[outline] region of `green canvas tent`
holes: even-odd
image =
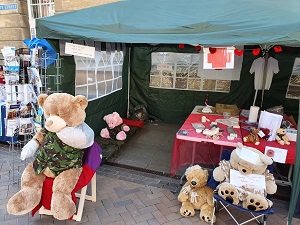
[[[181,43],[186,44],[200,44],[204,46],[249,46],[245,52],[240,81],[232,82],[230,94],[210,93],[210,97],[216,102],[238,103],[243,107],[250,106],[254,89],[248,84],[254,80],[249,75],[249,68],[254,58],[250,51],[253,46],[268,46],[272,45],[293,46],[300,46],[300,19],[299,15],[300,1],[296,0],[285,1],[281,0],[212,0],[208,1],[190,0],[126,0],[118,2],[56,15],[51,17],[36,19],[37,38],[53,39],[78,40],[127,43],[131,46],[130,57],[130,89],[139,93],[131,95],[131,101],[136,104],[141,103],[146,104],[154,112],[159,112],[158,117],[168,116],[174,119],[183,120],[195,105],[203,102],[203,94],[189,91],[155,90],[149,88],[150,54],[155,51],[162,51],[183,52],[175,46]],[[276,56],[282,64],[280,72],[274,81],[274,85],[265,98],[266,104],[278,102],[291,112],[296,108],[294,112],[298,110],[299,101],[285,99],[285,93],[287,85],[286,81],[290,75],[294,59],[300,55],[299,48],[294,48],[290,52],[288,46],[283,53]],[[295,170],[293,181],[293,189],[290,206],[289,223],[292,218],[298,196],[300,183],[298,170]],[[108,100],[109,96],[103,100],[107,111],[111,100],[116,106],[116,99],[125,100],[120,95]],[[298,154],[294,168],[299,168],[300,158]],[[187,47],[184,52],[190,52],[196,51],[191,47]],[[91,102],[93,109],[100,104]],[[300,152],[299,140],[297,148]],[[176,99],[171,104],[170,99]]]
[[[300,3],[296,0],[282,1],[284,0],[266,0],[262,1],[258,0],[242,0],[238,1],[232,0],[218,0],[202,1],[192,0],[187,2],[182,0],[153,0],[149,1],[145,0],[126,0],[110,4],[93,7],[71,12],[56,15],[51,17],[37,19],[37,36],[42,37],[56,39],[75,39],[125,43],[164,43],[168,44],[175,43],[214,45],[252,45],[263,44],[290,45],[300,44],[300,22],[299,13]]]

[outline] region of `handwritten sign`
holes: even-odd
[[[95,47],[86,46],[82,45],[75,44],[66,42],[65,47],[65,53],[67,54],[79,56],[90,58],[95,58]]]
[[[235,186],[238,187],[246,187],[250,189],[259,190],[264,190],[266,189],[265,176],[263,175],[255,174],[251,174],[245,175],[240,173],[239,171],[231,169],[230,172],[230,183]]]
[[[173,69],[172,65],[164,64],[158,64],[157,66],[157,70],[162,71],[173,71]]]

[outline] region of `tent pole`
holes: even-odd
[[[130,95],[130,81],[131,75],[130,77],[131,73],[130,75],[131,61],[131,46],[129,46],[128,51],[128,88],[127,86],[128,90],[127,103],[127,118],[129,118],[130,114],[129,115]]]
[[[266,81],[267,73],[268,63],[269,53],[268,49],[264,49],[265,53],[264,69],[263,74],[262,90],[262,95],[261,104],[260,108],[262,108],[263,103],[264,93]]]
[[[297,135],[296,146],[296,150],[294,166],[294,172],[292,180],[292,189],[290,199],[289,209],[288,214],[287,221],[287,225],[292,225],[292,221],[295,211],[296,205],[298,200],[300,188],[300,179],[299,175],[300,167],[300,131],[300,119],[299,115],[300,113],[300,98],[299,100],[298,120],[297,131],[298,129]]]
[[[257,97],[258,89],[256,89],[255,92],[254,101],[253,102],[253,106],[255,106],[256,99]]]

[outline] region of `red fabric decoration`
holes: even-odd
[[[199,51],[201,50],[201,46],[197,45],[199,46],[195,46],[195,48],[198,52]]]
[[[274,51],[277,53],[281,52],[282,50],[281,46],[274,46]]]
[[[54,180],[53,178],[49,178],[47,177],[44,182],[43,187],[42,194],[43,192],[42,197],[40,203],[31,211],[32,217],[43,205],[45,209],[51,210],[52,189],[52,188]],[[73,190],[71,194],[73,202],[76,204],[77,200],[75,193],[81,189],[89,183],[93,176],[95,172],[94,170],[85,164],[82,166],[83,170],[76,185]],[[73,217],[69,218],[71,220],[72,218]]]
[[[215,48],[209,47],[209,50],[211,54],[213,54],[218,50]]]
[[[244,50],[240,50],[240,51],[237,49],[234,50],[235,55],[240,56],[242,56],[244,52]]]
[[[264,134],[265,136],[261,138],[267,139],[268,139],[268,138],[270,135],[270,130],[267,128],[260,128],[260,129]]]
[[[260,53],[261,49],[259,48],[255,48],[257,49],[253,49],[252,53],[255,57],[256,56]]]
[[[179,44],[178,48],[179,47],[181,49],[185,48],[185,45],[183,44]]]

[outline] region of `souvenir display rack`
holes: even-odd
[[[18,160],[22,147],[33,137],[37,130],[43,126],[42,110],[38,107],[37,96],[41,93],[60,92],[61,79],[62,75],[59,72],[61,65],[58,55],[55,59],[49,57],[46,50],[39,47],[32,49],[19,49],[13,52],[13,48],[9,54],[9,49],[6,49],[7,56],[4,53],[4,69],[5,85],[4,83],[5,95],[3,100],[5,103],[6,109],[5,126],[5,137],[10,146],[8,151],[11,153],[12,159],[10,175],[12,176],[13,183],[19,183],[20,173],[27,164],[27,160],[22,161]],[[47,73],[50,66],[52,66],[51,71],[55,71],[55,74]]]

